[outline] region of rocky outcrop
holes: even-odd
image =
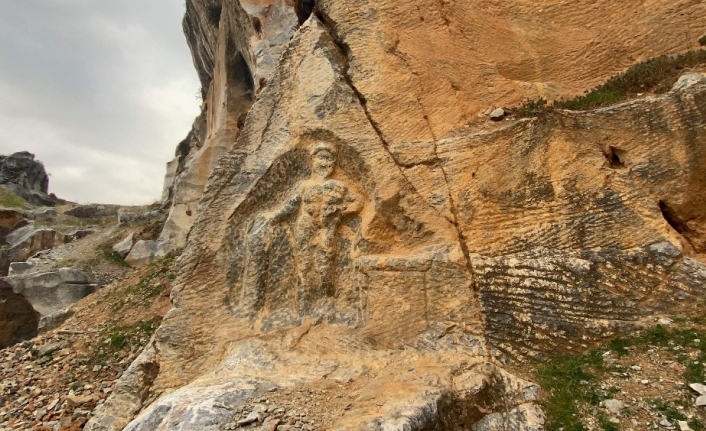
[[[35,155],[28,152],[24,151],[7,156],[0,156],[0,185],[29,202],[40,205],[55,205],[57,200],[47,195],[48,191],[49,178],[42,163],[35,160]]]
[[[92,218],[112,216],[117,216],[120,207],[117,205],[91,204],[81,204],[83,205],[78,205],[66,211],[64,214],[79,218]]]
[[[25,214],[18,210],[4,209],[0,209],[0,245],[7,245],[6,236],[13,231],[21,227],[20,223],[27,223],[25,220]]]
[[[8,346],[24,340],[28,340],[37,335],[37,331],[40,315],[34,309],[27,299],[21,295],[14,292],[12,286],[0,279],[0,348],[4,348]]]
[[[178,146],[175,160],[169,163],[168,171],[174,170],[174,180],[171,189],[171,209],[160,239],[168,251],[185,246],[186,237],[196,218],[198,204],[209,176],[217,161],[233,146],[242,127],[244,119],[256,96],[269,81],[288,42],[292,36],[298,23],[295,7],[286,0],[240,1],[189,0],[183,24],[185,32],[202,85],[203,103],[203,112],[195,121],[189,136]]]
[[[242,55],[249,69],[220,68],[252,46],[232,20],[248,2],[222,2],[216,49],[209,52],[204,41],[195,56],[214,56],[206,107],[209,140],[226,139],[197,208],[172,292],[173,307],[148,347],[122,376],[113,394],[85,429],[219,429],[246,419],[235,412],[272,389],[322,394],[307,401],[320,429],[542,429],[543,414],[534,403],[537,388],[498,369],[498,363],[578,350],[604,337],[638,326],[642,317],[666,308],[676,310],[703,294],[706,268],[700,257],[704,184],[706,87],[697,80],[670,93],[587,113],[557,112],[543,119],[491,122],[475,128],[467,124],[489,106],[508,106],[526,97],[573,95],[593,86],[644,54],[678,52],[691,42],[666,37],[673,25],[698,35],[704,32],[704,4],[656,1],[649,10],[612,1],[580,6],[563,2],[349,2],[320,0],[312,12],[309,2],[296,2],[294,9],[303,24],[283,51],[277,68],[258,93],[244,120],[240,109],[228,109],[233,89],[255,76],[252,56]],[[218,71],[240,70],[239,80],[230,81]],[[336,403],[337,392],[351,401]]]
[[[25,151],[6,156],[0,156],[0,184],[15,184],[27,190],[39,192],[46,194],[48,191],[49,178],[42,163],[35,160],[35,155]]]
[[[62,268],[52,271],[5,277],[4,281],[12,286],[14,292],[24,297],[41,316],[49,316],[66,308],[89,294],[93,293],[96,288],[88,275],[79,270],[68,268]]]
[[[10,263],[15,262],[23,262],[38,252],[54,248],[62,244],[65,244],[84,237],[93,232],[89,229],[81,229],[68,233],[64,233],[48,228],[37,228],[34,224],[30,224],[13,231],[4,238],[10,247],[0,249],[0,275],[7,275]]]

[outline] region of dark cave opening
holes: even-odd
[[[302,24],[309,18],[313,11],[315,6],[315,0],[297,0],[295,4],[295,9],[300,25]]]

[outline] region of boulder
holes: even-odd
[[[500,108],[495,108],[489,115],[490,119],[494,121],[500,121],[505,117],[506,113],[504,109]]]
[[[133,247],[134,241],[134,235],[135,234],[131,233],[126,236],[123,240],[119,242],[112,247],[112,250],[117,253],[124,259],[130,252]]]
[[[13,194],[20,197],[30,204],[42,206],[55,206],[59,200],[52,194],[51,195],[47,195],[41,192],[34,190],[27,189],[17,184],[11,183],[0,184],[0,187]]]
[[[700,73],[688,73],[681,76],[673,86],[672,91],[681,91],[686,90],[691,87],[699,84],[706,85],[706,76]]]
[[[125,262],[132,267],[143,266],[167,255],[167,252],[161,242],[153,240],[139,240],[133,246],[125,258]]]
[[[82,204],[68,210],[64,214],[79,218],[94,218],[112,216],[117,215],[120,207],[116,205],[92,204]]]
[[[0,278],[0,349],[21,341],[30,339],[37,335],[37,330],[40,317],[39,313],[35,310],[27,299],[23,296],[14,292],[12,286]]]
[[[30,272],[35,266],[35,264],[30,262],[10,262],[9,267],[8,276],[19,275],[24,274]]]
[[[38,192],[45,195],[48,191],[49,178],[42,163],[36,160],[34,154],[25,151],[6,156],[0,156],[0,184],[14,184],[25,190]]]
[[[86,296],[94,292],[96,288],[89,276],[83,272],[72,268],[61,268],[61,269],[45,272],[5,277],[3,280],[10,285],[15,293],[21,295],[32,304],[33,308],[43,316],[49,316],[66,308]]]

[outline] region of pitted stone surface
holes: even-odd
[[[163,233],[164,244],[185,244],[172,294],[173,307],[148,347],[124,374],[115,391],[85,429],[220,429],[251,417],[244,409],[274,386],[314,392],[333,382],[352,396],[351,401],[311,407],[321,414],[321,429],[543,429],[543,414],[535,404],[538,388],[497,368],[495,358],[510,361],[580,350],[589,343],[639,325],[643,316],[665,307],[676,309],[703,294],[704,208],[704,85],[690,81],[667,94],[585,113],[557,112],[548,119],[488,122],[480,129],[465,126],[487,106],[510,106],[525,97],[564,97],[580,93],[629,65],[628,57],[689,49],[688,42],[666,37],[664,24],[643,32],[646,11],[611,2],[579,7],[562,3],[349,2],[320,0],[304,24],[286,41],[287,25],[269,34],[262,13],[288,9],[279,3],[191,1],[187,8],[192,50],[204,87],[207,143],[184,156],[184,169],[175,182],[170,226]],[[706,5],[657,1],[648,16],[703,34]],[[255,79],[258,61],[269,68],[271,59],[250,50],[264,40],[250,31],[259,29],[273,37],[282,56],[265,84]],[[311,2],[296,2],[292,7],[301,20]]]

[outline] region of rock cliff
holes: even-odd
[[[47,195],[49,182],[49,178],[42,163],[35,160],[35,155],[25,151],[5,156],[0,155],[0,185],[15,194],[30,202],[41,205],[56,205],[56,199]]]
[[[222,429],[247,417],[243,407],[269,393],[316,393],[308,407],[312,429],[500,429],[541,430],[543,414],[534,403],[537,387],[505,372],[501,363],[584,349],[596,340],[639,326],[642,317],[666,308],[678,310],[703,294],[706,209],[701,205],[706,191],[706,85],[700,77],[682,81],[671,92],[589,112],[557,111],[542,118],[478,124],[478,113],[490,107],[513,105],[528,97],[564,98],[582,92],[644,57],[693,49],[706,29],[706,4],[688,1],[656,1],[645,5],[603,1],[580,5],[559,1],[383,2],[324,0],[316,2],[190,0],[183,25],[203,87],[204,110],[179,152],[171,190],[172,208],[162,241],[184,249],[171,297],[173,306],[147,348],[124,374],[112,396],[87,426],[87,430]],[[268,418],[267,426],[276,428],[280,419]]]

